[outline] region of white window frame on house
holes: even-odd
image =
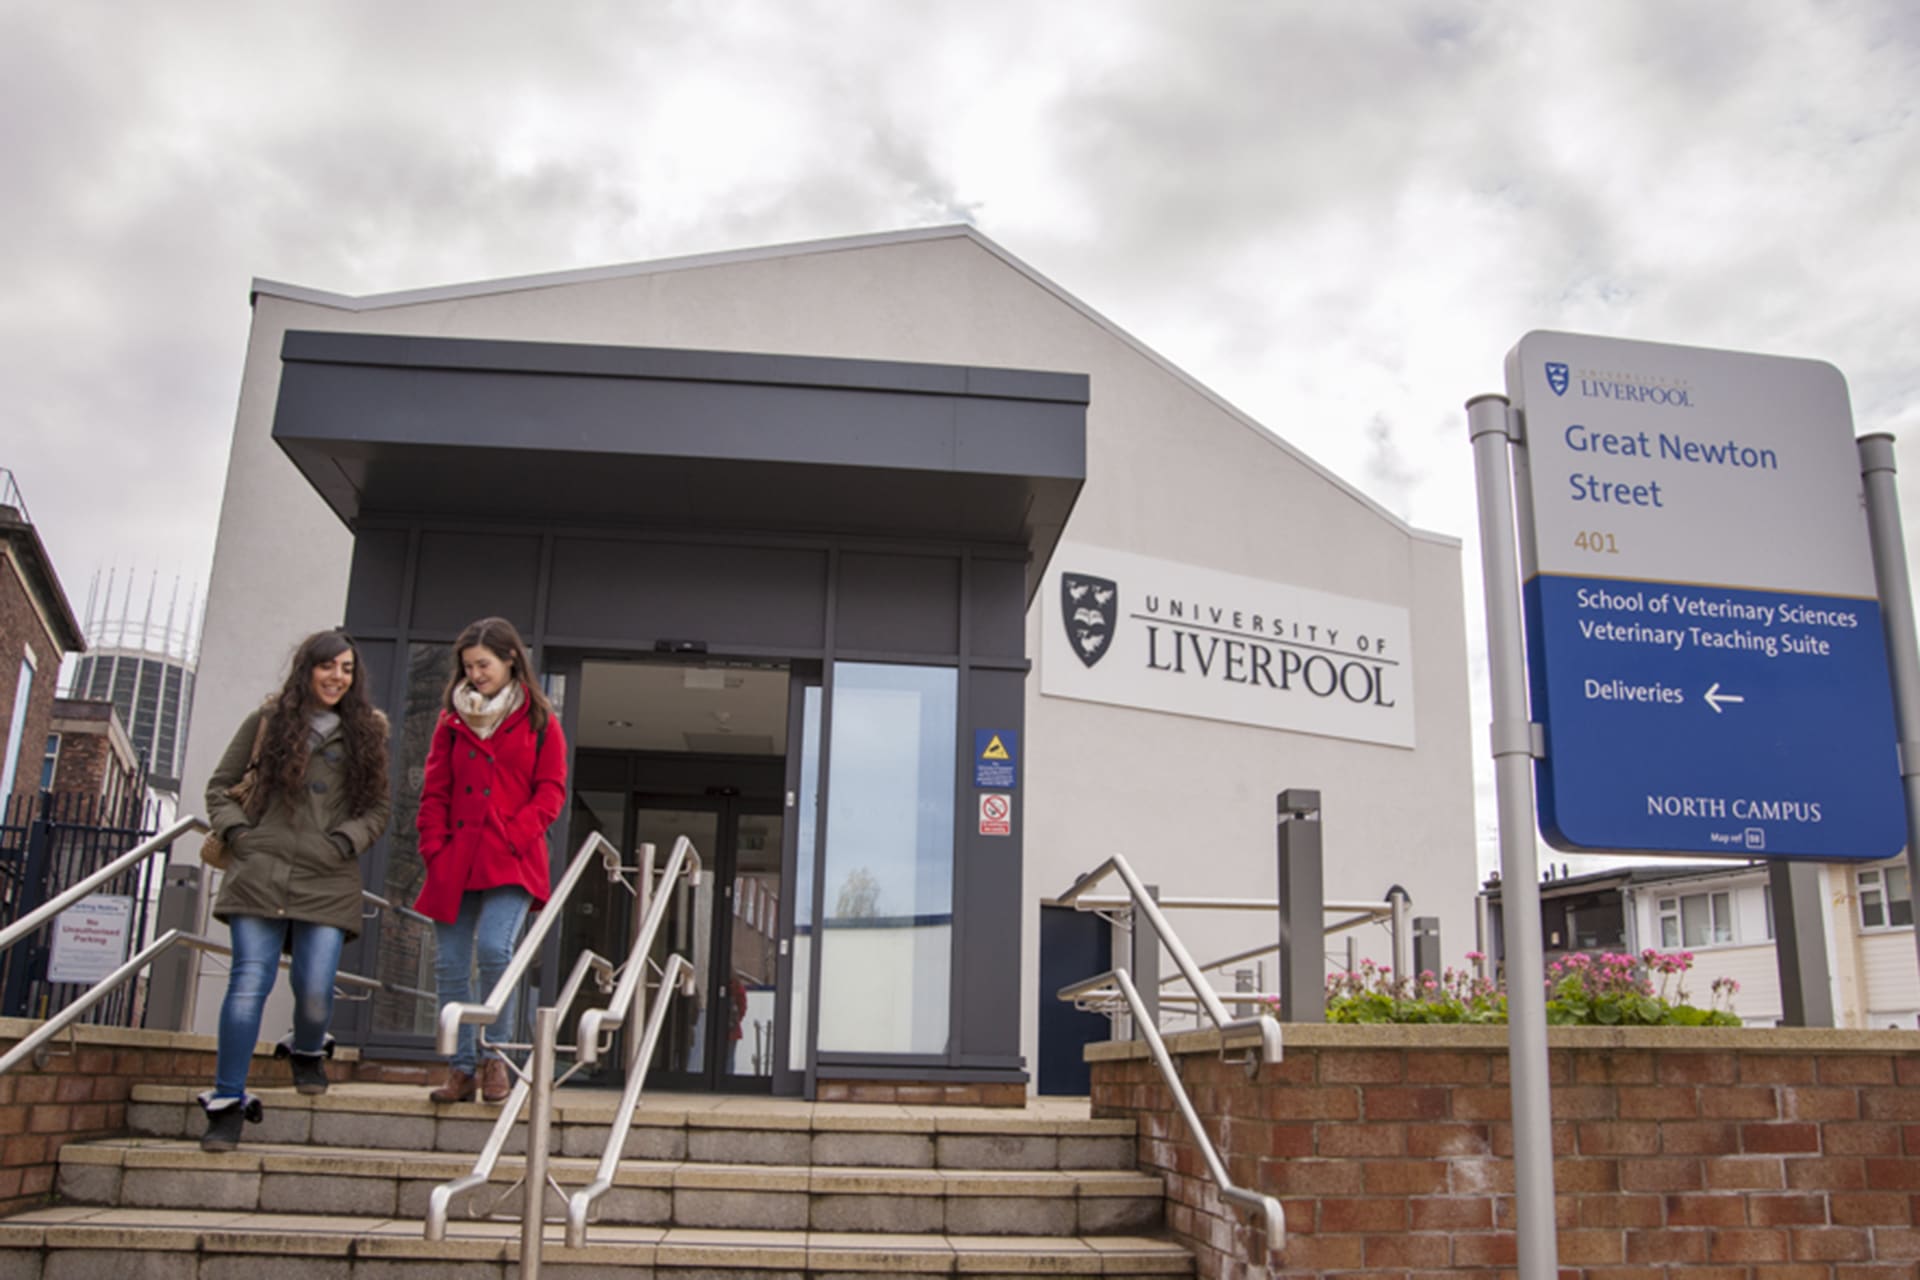
[[[5,739],[6,753],[4,764],[0,764],[0,802],[12,796],[19,763],[25,751],[24,730],[37,664],[31,648],[26,646],[23,650],[14,702],[10,715],[9,729]]]
[[[1860,928],[1864,931],[1884,931],[1913,927],[1913,904],[1908,869],[1903,863],[1880,867],[1859,869],[1855,873],[1855,886],[1859,909]]]
[[[51,791],[58,764],[61,741],[61,734],[51,732],[47,737],[40,778],[40,791]]]
[[[1732,890],[1709,890],[1690,894],[1675,894],[1656,897],[1656,925],[1663,949],[1689,949],[1736,945],[1739,940]],[[1699,941],[1687,941],[1688,902],[1702,902],[1705,912],[1706,937]]]

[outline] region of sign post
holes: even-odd
[[[1535,331],[1507,356],[1507,397],[1480,397],[1467,404],[1476,463],[1491,668],[1508,990],[1519,1271],[1524,1280],[1550,1280],[1557,1271],[1535,819],[1548,842],[1562,850],[1879,860],[1907,844],[1908,825],[1862,477],[1844,378],[1817,362]],[[1920,690],[1911,655],[1901,654],[1901,675]]]
[[[1514,539],[1515,507],[1510,485],[1520,448],[1516,416],[1502,396],[1482,396],[1468,403],[1469,432],[1474,447],[1489,649],[1493,721],[1491,731],[1497,785],[1498,835],[1501,856],[1504,963],[1508,991],[1510,1084],[1515,1169],[1516,1263],[1522,1280],[1552,1280],[1558,1273],[1545,998],[1526,999],[1524,993],[1544,991],[1544,962],[1533,826],[1533,727],[1527,716],[1525,652]]]

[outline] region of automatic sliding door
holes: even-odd
[[[716,865],[720,857],[720,805],[689,801],[639,800],[635,812],[635,845],[650,842],[656,846],[656,865],[663,865],[678,837],[686,835],[702,857],[704,873],[697,886],[690,886],[684,876],[666,890],[672,894],[651,954],[656,964],[663,965],[670,954],[679,953],[693,964],[698,978],[693,996],[674,993],[650,1071],[662,1086],[695,1087],[704,1084],[709,1060],[711,986],[714,958],[713,906]],[[668,998],[668,992],[657,992],[649,999],[649,1009],[655,1000]]]
[[[715,1023],[717,1084],[721,1088],[770,1089],[774,1072],[778,1002],[778,941],[784,888],[781,868],[784,821],[776,806],[743,804],[733,813],[733,855],[725,924],[727,971],[713,975],[725,987],[713,997],[726,1018]]]

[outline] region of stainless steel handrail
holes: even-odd
[[[613,1186],[624,1151],[624,1140],[645,1083],[646,1073],[671,1001],[670,996],[659,1000],[650,1011],[635,1066],[630,1069],[628,1082],[609,1132],[609,1138],[592,1181],[568,1199],[566,1239],[568,1247],[579,1247],[585,1244],[587,1217],[593,1203]],[[669,957],[662,974],[661,991],[668,994],[678,981],[682,995],[692,996],[695,979],[693,965],[676,952]]]
[[[612,855],[613,865],[618,866],[619,851],[597,831],[584,840],[569,864],[561,880],[556,884],[535,925],[525,936],[484,1002],[450,1002],[440,1009],[437,1018],[437,1052],[448,1058],[457,1051],[459,1029],[464,1022],[486,1027],[497,1020],[561,915],[562,910],[584,873],[593,855],[603,849]]]
[[[523,1076],[517,1080],[476,1160],[472,1171],[462,1177],[436,1187],[430,1193],[425,1225],[425,1239],[432,1241],[444,1240],[451,1203],[454,1197],[489,1181],[531,1091],[531,1081]],[[609,979],[614,969],[609,961],[589,950],[579,956],[558,998],[557,1007],[564,1009],[572,1003],[589,974],[597,972]]]
[[[210,829],[203,819],[190,815],[176,821],[172,826],[135,846],[97,871],[86,877],[0,932],[0,951],[5,951],[19,941],[35,932],[53,918],[91,892],[162,849],[181,836],[193,832],[205,832]]]
[[[231,955],[231,946],[185,930],[171,929],[159,935],[81,995],[54,1014],[0,1058],[0,1076],[30,1058],[40,1063],[44,1046],[79,1021],[80,1017],[175,946],[185,946],[204,953]],[[210,830],[207,821],[189,814],[72,885],[0,932],[0,953],[42,929],[58,915],[100,887],[163,850],[182,835]],[[335,973],[334,985],[373,992],[390,989],[379,980],[349,973]],[[393,910],[391,903],[365,891],[362,896],[380,909]],[[282,956],[279,966],[288,967],[289,960]]]
[[[1054,906],[1072,906],[1108,875],[1117,873],[1130,892],[1134,914],[1147,920],[1196,995],[1209,1018],[1222,1033],[1255,1028],[1260,1034],[1259,1061],[1276,1062],[1283,1056],[1279,1023],[1268,1014],[1235,1020],[1230,1015],[1146,888],[1123,856],[1116,854],[1076,881],[1072,887],[1052,901]]]
[[[423,1231],[428,1241],[444,1241],[453,1197],[489,1182],[511,1133],[525,1110],[528,1127],[522,1186],[520,1276],[535,1280],[541,1272],[546,1189],[553,1183],[547,1171],[553,1088],[599,1059],[604,1049],[600,1038],[623,1027],[628,1009],[637,1007],[654,940],[672,895],[663,890],[685,871],[692,884],[702,875],[700,856],[685,836],[676,841],[655,893],[652,884],[652,846],[643,846],[636,897],[646,908],[643,926],[634,938],[625,963],[617,967],[592,952],[582,953],[555,1004],[542,1006],[534,1012],[534,1037],[530,1056],[470,1173],[432,1190]],[[669,999],[662,999],[653,1010],[602,1155],[595,1181],[568,1200],[568,1242],[584,1240],[587,1214],[593,1201],[611,1187]],[[442,1052],[452,1052],[447,1040],[464,1021],[492,1021],[504,1006],[503,996],[539,946],[543,931],[525,939],[486,1004],[455,1004],[443,1009],[438,1023]],[[596,832],[581,845],[546,910],[549,919],[597,852],[611,882],[625,883],[626,872],[617,849]],[[557,1044],[560,1013],[571,1006],[589,970],[600,974],[602,992],[610,990],[611,1009],[597,1008],[582,1013],[573,1046]],[[694,968],[682,956],[674,953],[663,968],[662,990],[670,993],[676,984],[691,994]],[[556,1078],[555,1059],[560,1050],[570,1048],[576,1061]]]
[[[174,946],[179,945],[207,953],[231,955],[231,946],[173,928],[164,933],[93,986],[81,996],[50,1017],[0,1058],[0,1076],[4,1074],[78,1021],[79,1017]],[[355,974],[335,973],[335,986],[347,986],[372,992],[387,989],[381,981]],[[287,968],[291,960],[283,956],[279,967]]]
[[[677,838],[660,878],[661,891],[654,893],[641,928],[632,945],[619,982],[606,1008],[585,1011],[579,1020],[576,1040],[583,1064],[596,1061],[601,1050],[600,1037],[624,1027],[629,1009],[633,1007],[638,984],[644,980],[647,956],[672,897],[665,890],[684,869],[690,886],[698,886],[702,873],[702,862],[690,839],[682,836]],[[662,989],[669,987],[663,976]]]
[[[1151,1015],[1126,969],[1118,968],[1059,989],[1056,998],[1073,1003],[1112,984],[1126,1002],[1138,1033],[1146,1042],[1155,1063],[1202,1154],[1222,1201],[1263,1214],[1269,1257],[1277,1257],[1284,1246],[1284,1214],[1277,1199],[1236,1186],[1230,1178],[1194,1108]],[[1147,890],[1123,856],[1116,854],[1082,877],[1051,905],[1076,907],[1109,874],[1117,874],[1127,887],[1136,920],[1144,917],[1174,961],[1204,1011],[1222,1035],[1223,1050],[1228,1032],[1256,1029],[1261,1040],[1248,1065],[1280,1061],[1282,1051],[1280,1025],[1275,1018],[1265,1014],[1233,1019]]]
[[[1235,1185],[1205,1130],[1179,1077],[1177,1069],[1133,982],[1124,969],[1117,969],[1111,975],[1128,1004],[1138,1027],[1198,1147],[1222,1201],[1263,1214],[1268,1257],[1278,1257],[1285,1245],[1284,1210],[1276,1198]]]

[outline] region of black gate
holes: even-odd
[[[110,805],[94,795],[15,794],[0,812],[0,929],[18,920],[154,834],[160,823],[156,804],[137,798]],[[89,989],[90,983],[48,981],[54,925],[50,923],[0,956],[0,1015],[40,1019],[53,1015]],[[123,960],[150,940],[154,903],[166,857],[164,849],[98,887],[95,895],[124,902],[95,903],[116,918],[125,910],[127,944],[118,959]],[[124,986],[90,1010],[83,1020],[104,1025],[139,1026],[145,1017],[145,977]]]

